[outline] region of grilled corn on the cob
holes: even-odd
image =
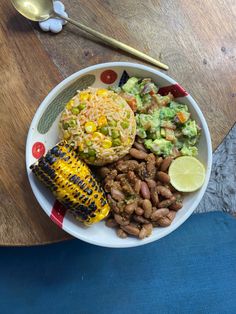
[[[57,199],[67,208],[73,212],[77,219],[87,225],[95,223],[101,220],[107,216],[110,208],[107,202],[105,194],[101,187],[96,180],[87,165],[76,156],[76,154],[70,146],[65,142],[61,142],[47,152],[46,156],[40,158],[39,161],[31,166],[33,172],[52,192]]]

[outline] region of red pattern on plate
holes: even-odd
[[[38,159],[42,156],[43,156],[46,150],[44,144],[41,142],[36,142],[32,147],[32,154],[34,158]]]
[[[170,93],[175,97],[173,98],[184,97],[188,95],[188,94],[179,84],[176,84],[172,85],[166,86],[159,88],[158,93],[163,96],[168,95],[168,93]]]
[[[56,200],[52,209],[50,217],[61,229],[62,227],[64,218],[67,210],[61,203]]]
[[[118,76],[116,72],[112,70],[106,70],[102,72],[100,76],[101,81],[106,84],[111,84],[115,82]]]

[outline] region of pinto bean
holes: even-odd
[[[138,179],[135,181],[134,187],[134,191],[138,194],[140,193],[141,185],[142,181]]]
[[[158,224],[162,227],[166,227],[170,225],[172,221],[167,217],[162,217],[162,218],[158,220]]]
[[[177,201],[182,201],[183,199],[182,194],[180,192],[176,192],[172,194],[174,195],[172,196],[175,196]]]
[[[164,183],[168,183],[170,182],[170,178],[168,174],[164,172],[160,171],[158,171],[156,176],[158,180]]]
[[[155,177],[156,171],[156,167],[155,165],[156,159],[154,154],[148,154],[147,159],[146,157],[147,165],[147,170],[148,176],[150,179],[154,179]]]
[[[157,193],[161,195],[166,198],[171,198],[173,195],[169,189],[163,186],[157,186],[156,189]]]
[[[144,199],[142,203],[142,206],[144,210],[144,217],[146,218],[150,218],[150,217],[152,213],[152,204],[150,200],[148,199]]]
[[[141,191],[140,189],[141,194],[144,199],[150,199],[150,191],[146,182],[142,181],[141,184]]]
[[[169,210],[168,208],[159,208],[161,209],[157,209],[152,213],[151,218],[152,221],[157,221],[162,218],[168,215],[170,211]]]
[[[130,223],[129,220],[124,217],[122,217],[122,216],[118,214],[114,214],[114,218],[116,222],[120,225],[124,226],[129,224]]]
[[[98,171],[99,175],[103,178],[104,178],[108,175],[110,171],[109,168],[105,167],[101,167]]]
[[[129,225],[121,226],[121,228],[122,230],[129,234],[136,236],[138,236],[140,231],[139,228],[132,224],[127,224]]]
[[[128,154],[126,155],[120,160],[124,161],[132,159],[132,156]]]
[[[155,188],[156,186],[156,182],[152,179],[145,179],[145,181],[146,181],[149,188],[152,189],[150,188]]]
[[[144,212],[143,208],[139,207],[138,206],[135,210],[136,215],[141,216],[142,216]]]
[[[168,169],[173,160],[173,158],[171,157],[166,157],[162,162],[160,166],[160,171],[166,172]]]
[[[133,215],[133,220],[136,222],[143,224],[148,224],[150,221],[147,219],[146,219],[142,216],[137,215]]]
[[[180,210],[183,206],[183,203],[180,201],[176,201],[176,202],[170,205],[169,208],[172,210],[176,211]]]
[[[150,224],[147,224],[143,225],[141,230],[139,234],[139,238],[142,239],[151,235],[153,228],[152,224],[148,223]]]
[[[132,202],[134,203],[131,203],[125,206],[125,212],[130,215],[134,212],[136,207],[137,207],[137,202]]]
[[[127,176],[128,180],[132,183],[134,183],[135,182],[137,178],[134,172],[132,171],[128,171]]]
[[[174,203],[175,203],[176,199],[173,195],[171,198],[161,201],[158,205],[158,208],[167,207],[168,207]]]
[[[146,153],[143,151],[139,150],[135,148],[131,148],[129,152],[130,155],[135,158],[141,160],[146,158],[147,157],[147,153]]]
[[[114,199],[118,201],[121,201],[125,199],[125,195],[119,190],[114,188],[111,188],[111,194]]]
[[[171,221],[171,223],[174,219],[176,215],[176,211],[170,210],[167,216],[165,217],[168,217]]]
[[[119,161],[116,166],[116,169],[121,172],[126,173],[129,171],[134,171],[134,170],[139,168],[139,163],[135,160],[134,160],[130,159],[132,160],[123,161]]]
[[[127,233],[123,230],[120,228],[118,229],[117,230],[117,236],[121,238],[127,238]]]
[[[141,162],[139,165],[138,169],[137,170],[139,176],[142,180],[146,180],[144,179],[148,178],[148,174],[146,164],[145,162]]]
[[[135,148],[144,152],[147,153],[147,151],[145,147],[142,143],[139,143],[135,141],[133,145]]]
[[[156,157],[156,167],[159,168],[163,160],[163,158],[161,157]]]
[[[151,196],[150,194],[152,204],[153,206],[157,206],[159,202],[158,192],[157,194],[156,188],[151,188],[150,190]]]
[[[111,208],[114,212],[119,213],[120,211],[117,205],[117,202],[112,198],[110,194],[108,194],[107,197],[108,202]]]
[[[117,174],[117,170],[116,169],[112,169],[106,176],[105,181],[106,182],[110,180],[114,180],[116,178]]]
[[[113,228],[118,226],[118,224],[115,219],[111,218],[110,218],[108,219],[107,219],[105,223],[107,227]]]
[[[124,174],[119,174],[116,176],[116,180],[118,180],[118,181],[123,179],[123,177],[124,179],[126,175]]]

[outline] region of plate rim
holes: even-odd
[[[62,88],[64,89],[65,85],[72,81],[78,77],[94,70],[97,70],[105,68],[126,67],[148,71],[166,80],[172,84],[177,84],[179,83],[166,74],[154,68],[141,64],[130,62],[107,62],[105,63],[101,63],[90,66],[75,72],[64,79],[53,88],[50,91],[37,108],[28,130],[26,142],[25,155],[26,169],[29,182],[35,198],[44,212],[48,215],[51,220],[50,215],[43,204],[39,191],[32,183],[32,178],[30,175],[31,172],[29,168],[29,157],[31,153],[31,148],[30,141],[35,123],[44,111],[45,105],[55,98]],[[205,181],[202,187],[199,194],[189,209],[175,224],[163,229],[161,234],[159,234],[154,237],[149,237],[143,240],[138,240],[132,244],[124,242],[122,245],[118,244],[111,245],[100,241],[92,240],[88,237],[82,235],[80,236],[69,227],[62,225],[62,229],[76,238],[91,244],[103,247],[114,248],[126,248],[135,247],[151,243],[160,239],[171,233],[186,221],[200,202],[206,190],[210,178],[212,163],[212,146],[210,132],[205,118],[200,108],[197,103],[190,94],[185,96],[190,102],[197,114],[203,126],[206,138],[207,148],[207,155],[206,174]]]

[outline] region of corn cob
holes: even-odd
[[[98,222],[108,215],[110,208],[107,202],[105,194],[101,187],[94,177],[91,171],[85,163],[78,158],[73,148],[63,141],[58,144],[47,152],[46,156],[41,157],[37,162],[30,167],[39,180],[43,182],[45,186],[49,188],[54,195],[66,208],[70,209],[76,218],[85,224],[88,225]]]

